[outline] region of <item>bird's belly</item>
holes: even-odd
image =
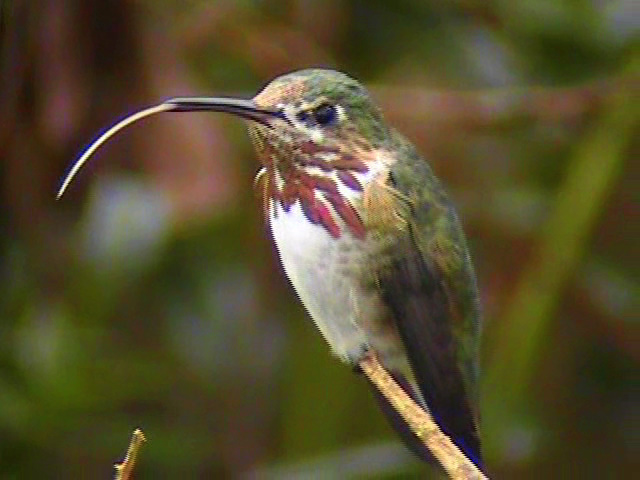
[[[375,349],[381,356],[391,358],[404,354],[396,330],[378,294],[373,287],[373,279],[367,278],[365,265],[367,248],[366,242],[351,235],[343,224],[339,238],[332,237],[323,227],[309,223],[297,201],[286,213],[278,203],[269,205],[271,231],[285,272],[301,301],[335,354],[352,364],[357,363],[369,348]]]

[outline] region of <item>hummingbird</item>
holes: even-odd
[[[363,85],[344,73],[327,69],[305,69],[283,75],[269,82],[253,99],[217,97],[175,97],[124,119],[94,142],[75,163],[58,191],[60,197],[77,171],[105,140],[127,125],[155,113],[207,111],[229,113],[244,119],[261,166],[254,182],[263,196],[264,210],[282,267],[296,294],[335,356],[358,371],[358,364],[368,355],[374,354],[402,388],[419,404],[477,467],[483,469],[478,423],[478,365],[481,318],[476,279],[462,227],[452,202],[430,166],[407,139],[386,124],[383,115]],[[386,416],[405,443],[419,458],[433,462],[433,457],[387,401],[374,387],[374,392]]]

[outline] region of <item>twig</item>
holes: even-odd
[[[463,480],[473,480],[488,479],[478,469],[439,428],[428,412],[424,411],[395,381],[374,355],[370,355],[360,362],[360,366],[364,373],[404,419],[414,433],[424,444],[439,462],[452,479]]]
[[[139,428],[134,431],[123,462],[115,465],[116,472],[115,476],[115,480],[130,480],[138,454],[142,445],[146,440],[146,439],[142,431]]]

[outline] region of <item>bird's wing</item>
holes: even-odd
[[[405,346],[413,372],[421,393],[434,419],[445,433],[482,469],[482,463],[477,424],[476,362],[479,331],[476,286],[463,235],[456,217],[436,179],[430,174],[429,167],[419,159],[414,159],[421,162],[408,169],[406,163],[400,163],[392,168],[388,177],[389,186],[395,189],[406,206],[398,210],[406,226],[394,241],[377,272],[378,288],[393,317]]]

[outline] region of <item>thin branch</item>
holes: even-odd
[[[123,462],[114,466],[116,471],[115,480],[129,480],[132,476],[133,471],[138,454],[143,443],[147,441],[141,429],[136,429],[133,434]]]
[[[370,355],[360,362],[360,367],[370,380],[408,424],[414,433],[424,444],[439,462],[450,477],[457,480],[479,480],[487,478],[457,447],[448,436],[444,434],[433,420],[428,412],[424,411],[395,381],[374,355]]]

